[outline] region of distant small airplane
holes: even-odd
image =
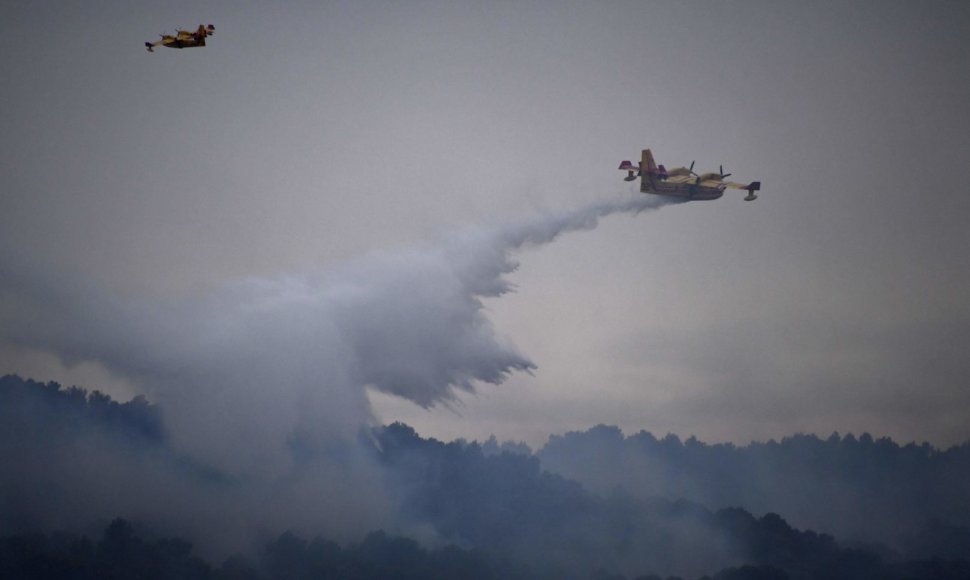
[[[628,171],[627,181],[634,181],[637,177],[641,178],[640,192],[668,196],[681,197],[690,200],[711,200],[720,198],[728,187],[745,190],[749,193],[743,200],[748,201],[758,199],[754,192],[761,189],[760,180],[745,184],[723,180],[732,174],[724,174],[722,165],[717,173],[707,173],[699,175],[693,171],[694,162],[688,167],[681,167],[667,171],[663,165],[656,165],[650,149],[643,149],[640,163],[636,167],[628,160],[623,160],[618,169]]]
[[[184,48],[206,46],[206,37],[214,34],[215,27],[210,24],[206,26],[201,24],[195,31],[177,30],[175,35],[171,35],[161,34],[161,40],[154,42],[145,42],[148,52],[154,52],[154,47],[161,46],[180,49]]]

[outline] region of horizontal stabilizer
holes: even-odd
[[[756,181],[749,184],[747,188],[748,194],[744,199],[746,201],[752,201],[757,199],[757,195],[753,192],[761,190],[761,185],[760,181]]]

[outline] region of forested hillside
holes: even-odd
[[[386,495],[386,527],[349,539],[287,531],[290,526],[308,529],[305,521],[265,528],[226,555],[210,549],[228,531],[223,521],[250,522],[239,512],[273,505],[271,496],[239,502],[240,490],[255,493],[238,479],[175,453],[168,443],[163,413],[143,398],[120,404],[101,394],[8,376],[0,379],[0,492],[0,577],[5,578],[445,578],[535,578],[610,579],[654,577],[737,579],[967,578],[970,573],[970,532],[961,522],[956,487],[966,448],[946,451],[845,437],[824,441],[804,436],[741,448],[641,435],[625,439],[611,427],[555,438],[536,456],[522,446],[427,439],[400,422],[361,434],[360,441]],[[874,474],[904,474],[904,459],[928,470],[900,490],[933,489],[942,496],[925,499],[923,506],[943,506],[952,492],[954,519],[932,519],[901,536],[897,544],[861,542],[791,524],[785,512],[760,512],[729,494],[774,479],[791,482],[790,494],[806,493],[807,482],[839,474],[856,488],[844,505],[880,505],[890,493]],[[612,463],[630,462],[629,474],[644,478],[643,485],[606,485]],[[684,494],[678,497],[670,479],[652,481],[635,453],[649,453],[659,477],[681,474]],[[704,476],[711,491],[723,480],[722,504],[701,502],[696,495]],[[333,489],[307,489],[304,508],[311,514],[314,503],[333,500]],[[180,503],[191,511],[162,509]],[[304,470],[313,456],[299,455]],[[868,488],[878,501],[859,495]],[[833,506],[819,506],[820,514],[831,513]],[[561,473],[550,471],[558,457]],[[754,495],[734,495],[749,502]]]

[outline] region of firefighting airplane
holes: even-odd
[[[758,199],[754,192],[761,189],[761,181],[754,181],[747,185],[723,180],[732,174],[725,174],[721,166],[718,173],[707,173],[699,175],[693,171],[694,162],[688,167],[675,168],[669,171],[662,165],[657,166],[649,149],[642,150],[641,162],[635,167],[629,160],[623,160],[618,169],[628,171],[627,181],[633,181],[639,176],[641,180],[640,192],[660,195],[686,198],[688,200],[711,200],[720,198],[728,187],[745,190],[749,193],[743,200],[748,201]]]
[[[157,46],[162,46],[181,49],[186,48],[204,46],[206,45],[206,37],[214,34],[215,27],[210,24],[206,26],[200,24],[196,31],[177,30],[175,35],[161,35],[161,40],[154,42],[145,42],[148,52],[154,52],[153,48]]]

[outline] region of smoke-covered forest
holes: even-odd
[[[260,497],[238,477],[180,455],[170,448],[163,413],[143,397],[121,404],[100,393],[6,376],[0,385],[0,578],[665,578],[765,579],[798,578],[970,578],[970,533],[965,485],[970,468],[970,446],[941,450],[925,445],[903,445],[866,435],[822,438],[806,435],[740,447],[638,433],[627,438],[610,426],[553,438],[534,455],[524,445],[428,440],[403,423],[373,428],[358,438],[382,491],[383,526],[334,538],[334,523],[315,526],[299,520],[250,519],[233,511],[259,511],[261,503],[272,503],[272,491]],[[323,487],[303,494],[308,512],[314,502],[340,501],[351,491]],[[305,466],[317,462],[296,440],[290,452]],[[336,470],[346,449],[330,449],[328,467]],[[212,537],[246,538],[230,546]],[[249,535],[229,528],[252,524]],[[342,529],[355,529],[349,511]],[[299,470],[282,475],[281,480],[299,478]]]
[[[927,545],[913,535],[940,534],[947,525],[970,526],[970,443],[941,450],[926,443],[901,445],[885,437],[877,439],[865,432],[859,436],[832,434],[823,440],[814,435],[796,434],[783,439],[739,447],[731,444],[705,444],[690,436],[685,442],[671,433],[660,439],[645,430],[625,438],[616,427],[599,426],[584,432],[553,436],[538,453],[543,468],[578,481],[593,493],[606,494],[619,487],[638,498],[677,497],[713,507],[741,506],[755,513],[781,513],[795,526],[825,531],[841,538],[870,542],[880,542],[914,551],[912,555],[926,556]],[[966,558],[968,545],[947,555]],[[938,556],[943,544],[932,549]]]

